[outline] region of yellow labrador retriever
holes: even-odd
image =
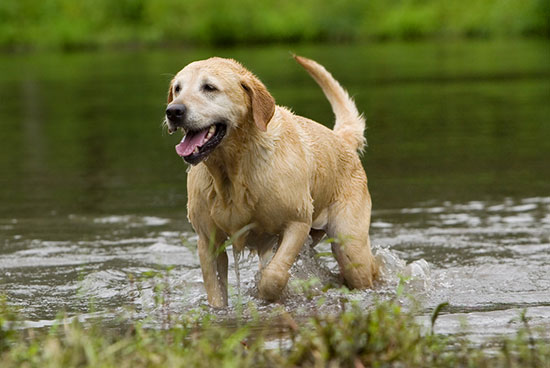
[[[312,60],[295,56],[296,61],[303,66],[322,88],[332,107],[336,118],[333,130],[276,105],[274,99],[259,79],[237,62],[229,59],[211,58],[189,64],[174,77],[169,88],[165,124],[170,133],[182,129],[185,135],[176,148],[177,152],[191,167],[188,173],[188,218],[199,236],[198,250],[204,282],[210,305],[214,307],[227,306],[227,286],[228,258],[223,245],[228,238],[232,240],[234,252],[241,252],[246,246],[257,251],[260,259],[261,276],[258,287],[260,296],[270,302],[279,298],[289,279],[289,270],[310,233],[315,244],[324,234],[333,239],[332,250],[347,285],[352,288],[371,288],[378,270],[370,248],[369,233],[371,203],[366,176],[357,152],[363,150],[365,122],[347,93],[324,67]]]

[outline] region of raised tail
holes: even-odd
[[[355,104],[347,92],[323,66],[312,60],[300,56],[294,55],[295,60],[309,73],[322,89],[325,95],[329,101],[336,118],[333,131],[340,136],[356,150],[362,152],[366,142],[364,135],[365,125],[365,118],[359,113]]]

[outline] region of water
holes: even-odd
[[[282,304],[267,304],[256,298],[257,258],[230,254],[230,309],[214,312],[227,319],[251,302],[263,314],[281,308],[306,317],[311,311],[336,312],[350,299],[368,307],[376,300],[395,297],[400,275],[406,276],[405,294],[411,294],[421,305],[420,322],[429,324],[430,311],[441,302],[450,302],[435,326],[438,333],[466,333],[474,342],[516,331],[519,312],[525,308],[534,326],[550,327],[550,43],[543,41],[382,44],[355,46],[294,46],[291,51],[320,60],[346,86],[368,118],[368,147],[364,159],[374,206],[371,236],[376,255],[383,266],[382,278],[375,289],[347,294],[338,289],[322,290],[327,283],[338,284],[335,260],[326,255],[331,246],[322,243],[313,251],[306,247],[293,268],[291,281]],[[161,124],[168,81],[185,63],[215,54],[239,59],[262,79],[280,104],[290,106],[298,113],[331,125],[332,114],[320,90],[291,59],[288,48],[281,46],[218,50],[196,49],[57,54],[3,55],[0,59],[0,288],[11,304],[19,306],[29,326],[51,326],[60,310],[84,319],[100,315],[108,319],[124,312],[134,318],[154,317],[152,323],[161,326],[164,312],[181,313],[207,305],[195,246],[196,237],[185,218],[186,205],[185,166],[173,150],[180,137],[163,134]],[[240,283],[234,271],[236,260],[239,264]]]

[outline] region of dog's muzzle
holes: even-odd
[[[187,111],[186,105],[180,104],[172,104],[167,107],[166,112],[166,117],[171,131],[176,131],[180,127],[182,127],[184,122]]]

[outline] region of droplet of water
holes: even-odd
[[[431,288],[432,280],[431,276],[430,267],[427,261],[423,259],[421,259],[412,262],[406,266],[403,272],[403,276],[408,277],[407,284],[408,290],[411,292],[425,292]]]
[[[381,281],[390,284],[394,283],[399,282],[399,274],[401,274],[406,265],[405,261],[400,258],[396,253],[386,248],[376,248],[375,251],[375,258],[379,266],[379,276]]]
[[[239,263],[243,252],[242,250],[238,250],[233,247],[234,265],[235,274],[237,283],[237,289],[238,295],[241,295],[240,284],[240,274]]]
[[[423,259],[416,260],[407,265],[404,260],[400,258],[396,252],[386,248],[375,248],[375,257],[379,265],[379,273],[380,281],[386,284],[398,284],[402,278],[404,278],[407,291],[413,293],[419,293],[427,291],[431,288],[432,282],[430,267],[427,261]]]

